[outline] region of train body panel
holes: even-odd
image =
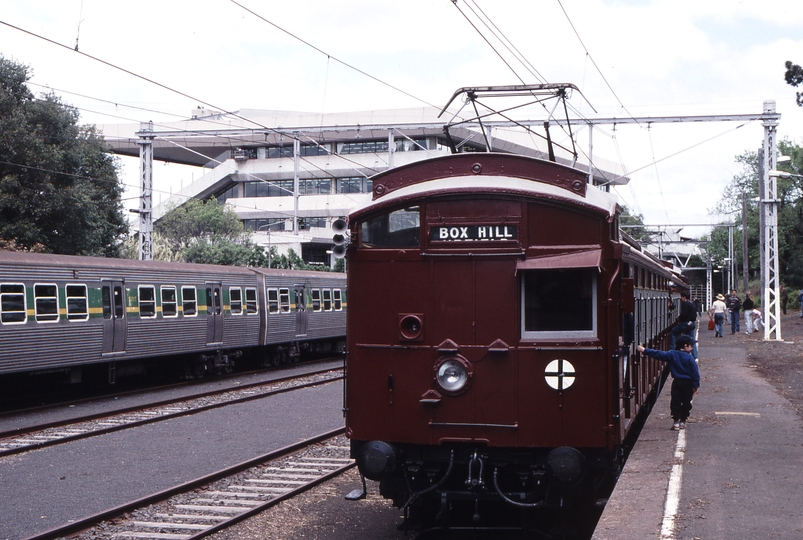
[[[225,355],[268,346],[294,346],[310,340],[343,340],[345,332],[345,301],[339,311],[320,312],[307,333],[283,332],[279,319],[272,321],[268,312],[266,279],[289,287],[325,283],[345,298],[345,279],[334,274],[324,280],[313,272],[297,272],[203,265],[19,253],[0,253],[0,347],[4,351],[0,363],[0,374],[69,369],[87,365],[175,355],[197,354],[226,363],[229,359]],[[290,309],[285,319],[295,317],[295,309]]]
[[[586,174],[565,166],[517,156],[494,154],[471,154],[438,158],[391,170],[374,178],[375,202],[348,216],[352,242],[347,252],[350,303],[345,407],[347,432],[352,441],[352,452],[365,476],[380,480],[381,491],[401,507],[462,498],[506,500],[505,489],[517,492],[513,498],[534,506],[550,504],[547,485],[570,484],[567,471],[590,486],[601,485],[601,478],[615,475],[624,442],[641,408],[654,396],[664,369],[656,362],[635,359],[634,340],[662,347],[674,315],[669,309],[671,268],[619,238],[618,207],[611,196],[586,186]],[[485,469],[472,488],[462,484]],[[498,473],[504,487],[490,488]]]

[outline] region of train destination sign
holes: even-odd
[[[452,226],[433,226],[430,230],[430,241],[454,242],[455,241],[511,241],[517,239],[517,225],[486,225],[464,226],[460,225]]]

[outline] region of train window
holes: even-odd
[[[279,313],[279,294],[278,289],[272,288],[267,288],[268,313],[273,314]]]
[[[230,310],[233,315],[241,315],[243,311],[242,308],[242,289],[238,287],[232,287],[229,289],[230,305]]]
[[[175,286],[166,286],[161,288],[160,292],[161,294],[161,299],[162,313],[163,317],[178,317],[177,300],[177,292]]]
[[[279,290],[280,308],[282,313],[289,313],[291,310],[290,303],[290,299],[289,288],[283,288]],[[297,298],[297,310],[303,311],[303,298],[300,303],[302,307],[299,310],[299,303]]]
[[[156,303],[155,286],[147,285],[149,286],[138,286],[138,293],[139,313],[141,318],[152,318],[156,317]]]
[[[111,288],[108,286],[102,286],[102,303],[103,319],[111,319],[112,314],[111,309]]]
[[[257,304],[257,292],[256,288],[252,287],[245,287],[245,312],[250,315],[252,315],[258,311]]]
[[[257,296],[257,292],[256,288],[245,288],[246,314],[256,314],[258,311]]]
[[[57,322],[59,319],[59,311],[57,286],[54,284],[35,284],[34,290],[35,318],[37,322]]]
[[[313,312],[317,312],[321,311],[321,293],[320,289],[311,289],[312,303]]]
[[[416,206],[393,211],[368,220],[361,224],[360,233],[361,245],[365,247],[416,247],[420,245],[420,208]]]
[[[342,311],[342,294],[340,289],[333,289],[332,294],[333,292],[333,305],[335,311]]]
[[[5,283],[0,285],[0,321],[4,324],[20,324],[27,322],[27,314],[25,292],[25,288],[23,284],[11,284]]]
[[[522,274],[522,339],[559,338],[589,338],[596,337],[596,306],[597,286],[596,269],[556,269],[528,271]]]
[[[67,319],[71,321],[84,321],[89,319],[87,292],[87,285],[65,285],[65,291],[67,311]]]
[[[331,289],[322,289],[323,305],[323,311],[332,311],[332,306]]]
[[[197,301],[196,288],[193,286],[182,286],[182,311],[184,316],[197,316]]]

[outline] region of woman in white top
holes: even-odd
[[[727,307],[724,301],[724,297],[722,294],[718,294],[709,311],[709,314],[714,318],[716,334],[715,337],[723,337],[723,324],[725,320],[725,315],[727,311]]]

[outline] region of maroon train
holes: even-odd
[[[662,379],[663,365],[635,355],[635,342],[665,348],[676,311],[670,307],[674,286],[681,278],[618,230],[619,208],[611,195],[587,185],[586,173],[554,163],[510,154],[476,153],[441,157],[393,169],[375,177],[373,203],[349,215],[348,280],[346,425],[353,455],[365,477],[380,481],[380,492],[419,524],[464,511],[479,525],[498,525],[507,508],[539,529],[567,532],[567,523],[590,508],[600,508],[622,464],[628,444],[626,439],[640,414],[645,415]]]

